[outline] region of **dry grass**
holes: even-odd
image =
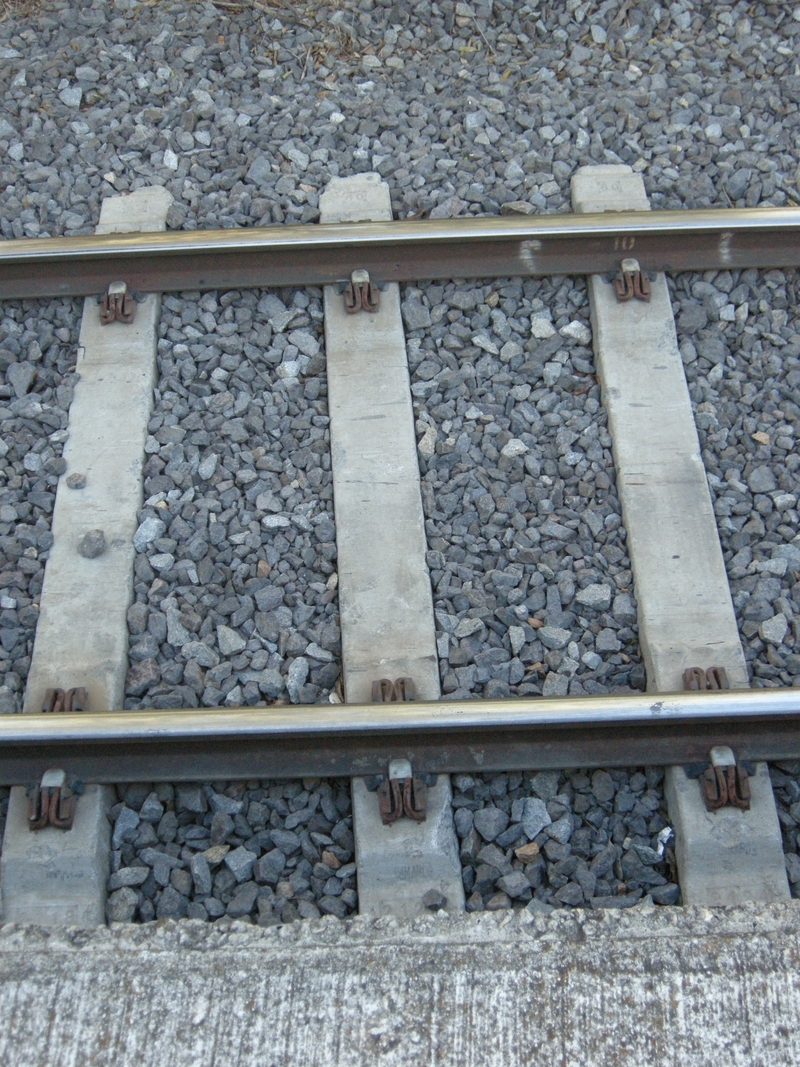
[[[213,5],[223,11],[230,12],[234,14],[249,10],[275,17],[292,9],[290,5],[279,0],[212,0]],[[47,6],[40,0],[0,0],[0,22],[4,21],[9,18],[21,18],[30,17]],[[142,0],[148,6],[155,6],[163,0]]]
[[[234,14],[250,11],[273,17],[298,15],[297,5],[285,0],[211,0],[214,6],[222,11]],[[0,0],[0,22],[10,18],[23,18],[28,17],[46,8],[46,3],[41,0]],[[309,10],[316,12],[322,7],[333,12],[344,8],[342,0],[330,0]],[[164,0],[140,0],[147,6],[156,6]],[[188,0],[188,2],[205,2],[205,0]]]
[[[259,14],[277,17],[293,10],[292,5],[281,0],[211,0],[212,5],[225,13],[238,14],[247,11],[252,11]],[[140,0],[147,6],[158,6],[164,0]],[[187,0],[188,3],[197,2],[205,2],[205,0]],[[0,0],[1,4],[5,0]]]
[[[33,15],[42,6],[39,0],[0,0],[0,23],[10,18],[24,18]]]

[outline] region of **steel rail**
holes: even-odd
[[[377,282],[435,279],[603,273],[617,270],[623,257],[636,257],[644,271],[666,271],[800,266],[800,208],[777,208],[610,212],[593,214],[462,218],[439,220],[311,225],[25,239],[0,241],[0,299],[102,294],[113,281],[124,280],[132,292],[153,292],[345,283],[353,269],[367,269]]]
[[[344,776],[382,773],[392,757],[409,757],[418,771],[433,773],[602,766],[661,765],[706,761],[711,745],[729,744],[741,760],[800,760],[800,690],[780,689],[668,694],[630,694],[595,697],[397,704],[285,706],[232,709],[156,710],[0,716],[0,784],[21,784],[38,779],[49,766],[63,767],[69,775],[97,782]]]

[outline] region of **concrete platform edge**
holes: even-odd
[[[800,1062],[800,993],[795,978],[800,960],[800,902],[720,908],[639,906],[628,911],[568,911],[536,916],[520,912],[466,916],[428,915],[412,921],[329,918],[264,929],[241,923],[164,922],[142,926],[121,925],[89,931],[71,927],[52,931],[12,923],[0,929],[0,1060],[8,1067],[35,1067],[56,1062],[183,1067],[225,1062],[226,1067],[345,1067],[409,1067],[427,1062],[446,1067],[612,1064],[616,1067],[705,1067],[719,1048],[730,1067],[763,1067]],[[141,997],[146,988],[148,1008],[143,1017]]]

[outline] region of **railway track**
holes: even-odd
[[[704,1064],[757,1067],[800,1062],[800,766],[795,693],[800,692],[800,325],[796,305],[800,9],[768,2],[670,3],[350,0],[321,5],[56,0],[0,7],[0,230],[0,1063],[5,1065],[359,1067]]]
[[[415,776],[581,767],[704,764],[715,746],[728,746],[741,761],[799,760],[798,708],[792,689],[675,693],[687,667],[715,667],[714,647],[738,686],[747,681],[729,633],[719,638],[720,614],[731,615],[727,586],[711,590],[686,635],[670,616],[675,607],[657,575],[668,567],[663,546],[645,547],[646,523],[636,535],[642,573],[634,573],[640,597],[652,584],[653,603],[640,608],[648,682],[648,694],[460,703],[441,698],[432,632],[431,606],[410,403],[386,432],[382,457],[353,431],[353,423],[397,399],[386,394],[386,380],[409,398],[400,317],[391,283],[460,272],[490,275],[620,271],[620,284],[659,270],[795,266],[800,257],[795,209],[665,212],[609,211],[603,198],[604,169],[588,213],[567,217],[401,223],[374,221],[372,200],[383,206],[381,186],[342,183],[331,223],[317,227],[275,227],[274,232],[164,234],[115,232],[142,223],[125,219],[124,203],[99,237],[5,242],[0,254],[0,296],[5,299],[106,292],[107,318],[120,317],[107,334],[90,323],[84,339],[99,346],[101,361],[119,365],[119,352],[101,344],[111,337],[125,347],[133,329],[144,352],[137,399],[140,426],[146,427],[152,340],[130,293],[278,284],[324,285],[329,377],[342,376],[342,394],[332,397],[334,451],[362,453],[355,469],[348,457],[334,464],[346,704],[203,708],[197,711],[118,711],[127,632],[115,635],[97,663],[74,664],[75,639],[64,635],[61,599],[73,590],[62,563],[50,563],[54,582],[43,591],[42,614],[25,711],[39,711],[46,686],[89,688],[84,710],[53,714],[0,717],[0,780],[13,786],[38,781],[52,765],[65,768],[71,778],[94,782],[391,776],[394,759]],[[142,468],[136,444],[97,472],[109,485],[75,515],[68,512],[77,495],[61,485],[63,545],[90,521],[86,509],[101,515],[114,506],[119,465]],[[658,448],[643,463],[651,465],[648,509],[662,517],[678,504],[708,510],[707,490],[677,473],[679,501],[669,496],[675,469],[658,469]],[[629,328],[632,319],[646,344],[651,304],[639,299],[604,310],[594,302],[595,330]],[[421,701],[372,704],[374,683],[384,673],[411,675]],[[73,594],[73,610],[97,611],[104,642],[121,616],[109,620],[100,585],[91,604],[84,593]],[[715,551],[716,528],[708,541],[673,570],[673,577],[694,578]],[[342,315],[342,299],[368,301],[366,283],[350,273],[368,267],[377,314]],[[110,578],[127,609],[133,560],[129,556]],[[667,447],[683,463],[694,458],[681,437],[687,427],[669,425]],[[122,503],[134,523],[141,491],[136,474]],[[633,489],[623,501],[629,538],[641,506]],[[374,907],[394,911],[415,891],[403,886]],[[81,412],[73,412],[79,454],[69,458],[63,483],[80,465]],[[365,508],[381,514],[358,536]],[[370,487],[350,501],[346,486],[353,481]],[[626,479],[625,441],[614,444]],[[453,824],[448,793],[439,816]],[[710,586],[725,578],[718,558]],[[132,383],[123,377],[111,384],[118,394]],[[93,405],[102,394],[96,387],[84,395]],[[394,448],[405,451],[400,478]],[[83,578],[95,580],[91,555]],[[137,326],[123,324],[134,308]],[[54,524],[59,548],[59,504]],[[83,322],[96,314],[90,301]],[[419,642],[420,625],[432,634]],[[14,869],[6,846],[6,870]]]
[[[447,775],[655,765],[676,768],[667,782],[685,899],[715,903],[788,897],[775,807],[764,767],[752,777],[750,812],[742,811],[726,763],[800,760],[799,712],[791,689],[749,690],[716,531],[683,381],[663,278],[650,280],[657,271],[795,266],[800,258],[800,219],[795,209],[649,213],[630,176],[600,167],[582,195],[586,215],[435,222],[362,221],[381,216],[381,183],[341,184],[328,225],[239,232],[127,233],[119,211],[96,238],[7,241],[0,250],[0,298],[102,296],[108,326],[100,326],[93,299],[85,305],[79,385],[53,524],[55,539],[42,594],[40,620],[25,700],[26,715],[0,717],[0,782],[16,786],[40,781],[40,802],[78,778],[93,784],[74,809],[93,813],[81,830],[44,829],[54,841],[105,842],[106,783],[383,777],[385,798],[353,785],[357,869],[363,912],[415,914],[437,904],[458,911],[464,900]],[[442,696],[412,406],[396,282],[467,274],[488,277],[563,275],[591,273],[595,347],[611,421],[649,692],[463,702]],[[150,415],[158,304],[158,292],[324,284],[345,703],[303,705],[301,679],[288,706],[122,710],[129,605],[133,579],[132,537],[139,524],[144,440]],[[58,917],[60,903],[38,885],[21,790],[11,805],[4,852],[6,915]],[[726,779],[734,802],[718,816],[730,824],[722,861],[695,847],[700,787],[679,769],[685,764],[706,765],[717,786]],[[733,690],[679,693],[686,669],[720,667],[730,674]],[[81,874],[94,922],[102,917],[108,859],[104,855]],[[548,637],[544,650],[564,647],[522,599],[515,623],[523,640]],[[88,690],[82,710],[40,714],[45,690]],[[418,698],[374,703],[382,679],[409,678]],[[761,870],[735,878],[747,835],[769,846],[752,845]],[[416,849],[434,862],[406,879],[397,858]],[[64,597],[86,629],[78,641],[64,621]],[[289,529],[292,519],[277,511],[264,516],[265,530]],[[529,446],[515,438],[508,465],[521,464]],[[634,371],[625,348],[653,352]],[[89,477],[85,495],[68,487],[75,474]],[[76,862],[68,847],[54,867],[66,871]],[[246,641],[228,629],[229,651],[230,658]],[[622,188],[639,210],[619,211]],[[209,639],[194,655],[220,657]],[[120,442],[107,449],[110,424],[119,427]],[[43,777],[52,766],[65,769],[62,782]],[[85,539],[91,530],[104,542],[97,552]],[[645,407],[659,425],[642,421],[635,407]],[[676,595],[676,581],[689,586],[692,597]],[[266,673],[255,671],[253,684],[267,686]],[[696,869],[718,862],[716,876]],[[617,274],[622,300],[608,283]]]

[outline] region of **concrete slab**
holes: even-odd
[[[341,295],[334,286],[325,286],[324,307],[339,584],[345,694],[348,702],[370,701],[373,680],[409,676],[415,680],[420,699],[437,699],[440,694],[431,584],[425,559],[426,543],[412,405],[398,284],[392,283],[381,293],[379,313],[346,314]],[[376,173],[332,180],[320,199],[321,222],[392,219],[388,187]]]
[[[11,790],[3,847],[3,905],[5,921],[33,923],[56,926],[80,925],[85,927],[102,925],[105,920],[106,883],[109,875],[110,827],[107,812],[113,802],[110,788],[90,784],[77,804],[74,826],[68,832],[49,827],[33,833],[27,827],[27,801],[23,787]]]
[[[126,613],[132,599],[134,550],[132,540],[142,499],[142,466],[156,370],[156,348],[160,298],[151,294],[137,306],[134,324],[101,326],[96,300],[86,298],[77,359],[78,380],[69,416],[69,436],[63,452],[68,467],[57,488],[52,527],[54,542],[45,570],[38,625],[24,703],[24,712],[40,713],[46,688],[85,686],[91,711],[123,707],[128,641]],[[72,831],[29,831],[24,818],[24,790],[13,790],[1,861],[4,921],[73,922],[104,923],[105,882],[109,873],[107,812],[111,792],[105,787],[90,787],[77,803],[78,823]],[[171,195],[158,187],[104,201],[97,233],[163,230]],[[107,549],[96,558],[85,558],[77,549],[84,534],[97,528],[104,532]],[[71,489],[66,482],[72,473],[85,476],[85,488]]]
[[[756,900],[774,901],[790,898],[783,854],[782,838],[767,765],[756,764],[756,774],[750,778],[751,808],[745,812],[729,806],[713,813],[706,810],[697,780],[689,779],[681,766],[670,768],[666,778],[665,790],[670,816],[674,824],[676,839],[675,846],[683,903],[709,906],[735,904]]]
[[[725,666],[732,688],[746,688],[749,684],[686,381],[665,276],[653,279],[651,303],[617,303],[612,284],[601,276],[590,276],[594,350],[613,442],[617,481],[636,586],[640,645],[647,673],[648,688],[658,692],[681,691],[683,671],[689,667]],[[642,178],[625,166],[581,167],[572,181],[573,207],[579,212],[649,208]],[[620,252],[620,259],[635,255],[635,247]]]
[[[391,914],[398,918],[409,919],[424,913],[423,895],[432,889],[443,895],[445,911],[458,913],[464,910],[465,898],[451,805],[452,795],[449,775],[439,775],[435,785],[426,789],[427,819],[420,825],[404,818],[385,827],[381,822],[376,794],[368,792],[362,778],[354,778],[352,784],[360,914],[376,917]]]
[[[64,688],[83,685],[88,689],[90,710],[122,708],[127,667],[127,611],[132,599],[134,549],[132,540],[142,499],[142,472],[147,425],[152,407],[152,393],[155,382],[155,358],[160,299],[151,294],[138,306],[134,323],[128,326],[117,323],[100,327],[96,302],[88,300],[81,330],[77,366],[79,377],[70,411],[69,438],[63,451],[68,467],[58,486],[52,528],[55,540],[46,567],[38,627],[25,698],[25,712],[40,712],[44,691],[55,683]],[[86,558],[77,551],[81,538],[92,529],[104,530],[107,549],[97,558]],[[70,489],[65,482],[72,473],[86,476],[85,489]]]
[[[205,1067],[376,1067],[543,1067],[612,1064],[616,1067],[705,1067],[720,1060],[728,1067],[770,1067],[800,1063],[800,905],[795,901],[766,907],[634,909],[630,911],[571,912],[533,918],[525,913],[423,918],[411,923],[388,920],[312,920],[264,930],[238,923],[224,928],[184,921],[86,931],[46,931],[7,925],[0,933],[0,1061],[7,1067],[50,1067],[54,1064],[89,1064],[99,1067]]]
[[[749,681],[680,354],[666,279],[660,274],[652,282],[651,302],[618,303],[611,284],[600,275],[589,278],[595,356],[613,443],[619,493],[638,602],[639,639],[650,691],[667,692],[682,690],[682,672],[688,667],[724,666],[733,688],[747,688]],[[679,878],[685,902],[716,904],[788,898],[789,893],[775,803],[765,765],[760,765],[750,813],[728,808],[712,815],[704,809],[697,781],[688,781],[680,767],[667,769],[669,812],[676,830]],[[625,166],[581,167],[572,179],[573,208],[578,212],[650,209],[641,177]],[[636,256],[634,238],[619,257]]]
[[[326,346],[345,696],[348,702],[370,701],[373,680],[413,677],[420,699],[438,699],[440,691],[431,584],[425,556],[427,550],[409,376],[398,284],[390,284],[381,292],[379,313],[346,314],[341,294],[331,285],[324,292]],[[424,911],[421,895],[434,886],[444,894],[450,908],[463,908],[464,898],[448,781],[441,775],[437,787],[428,790],[428,816],[423,825],[403,820],[391,826],[381,825],[376,795],[367,791],[362,779],[353,779],[352,788],[360,912],[409,916]],[[332,180],[319,200],[322,223],[391,220],[390,189],[377,173]]]

